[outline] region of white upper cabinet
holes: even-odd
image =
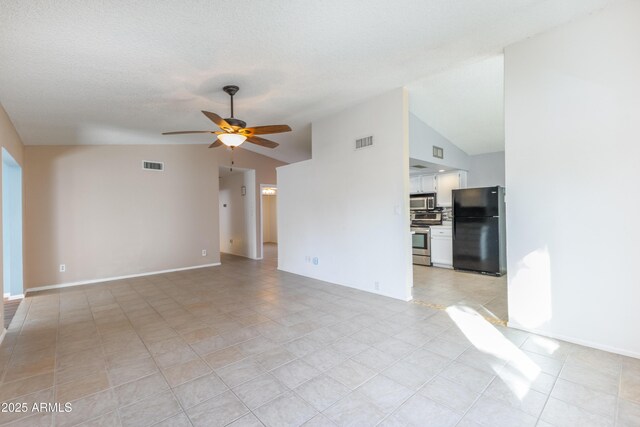
[[[420,178],[421,184],[421,188],[423,193],[435,193],[436,191],[436,175],[422,175]]]
[[[422,175],[418,176],[410,176],[410,194],[435,193],[435,175]]]
[[[414,176],[410,177],[410,194],[417,194],[421,193],[421,176]]]
[[[432,175],[410,176],[410,194],[437,193],[436,199],[438,207],[450,207],[452,204],[452,190],[462,188],[466,188],[467,182],[467,171],[458,171],[448,173]]]
[[[467,182],[467,171],[458,171],[455,172],[436,175],[436,180],[437,196],[436,201],[438,207],[452,207],[452,190],[462,188],[466,188]]]

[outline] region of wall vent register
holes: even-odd
[[[160,162],[147,161],[143,161],[143,169],[147,170],[162,171],[164,170],[164,163]]]
[[[355,146],[356,150],[371,146],[373,145],[373,136],[369,136],[367,137],[361,138],[356,140],[355,142]]]

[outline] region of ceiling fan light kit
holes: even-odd
[[[247,137],[241,134],[229,133],[223,133],[218,135],[218,139],[224,144],[229,147],[235,148],[243,143],[247,138]]]
[[[163,135],[206,133],[218,135],[216,141],[208,147],[213,148],[224,145],[233,149],[246,141],[261,146],[268,148],[276,148],[279,144],[264,138],[259,137],[256,135],[281,133],[291,131],[291,128],[287,125],[272,125],[253,127],[247,128],[244,121],[234,117],[234,107],[233,98],[239,89],[239,87],[234,85],[228,85],[223,87],[223,91],[227,93],[230,97],[230,107],[231,117],[224,119],[214,113],[206,111],[201,112],[217,125],[222,131],[188,131],[164,132]]]

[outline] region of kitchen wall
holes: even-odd
[[[409,159],[407,95],[404,89],[395,89],[337,114],[315,121],[312,126],[312,159],[278,168],[278,201],[279,269],[290,272],[405,300],[411,299],[412,272],[408,201],[409,185],[408,163]],[[373,135],[373,146],[355,150],[355,139]]]
[[[467,185],[470,188],[474,187],[505,186],[505,152],[499,152],[491,153],[469,156],[469,167]]]
[[[0,103],[0,147],[6,149],[16,162],[22,167],[24,163],[24,149],[23,144],[11,121],[3,107]],[[3,314],[4,316],[3,302],[0,302],[0,343],[4,335],[4,323]],[[2,188],[1,182],[2,180],[2,163],[0,160],[0,188]],[[0,196],[0,224],[2,223],[1,219],[2,213],[2,199]],[[0,261],[0,277],[3,277],[3,262]],[[0,260],[3,259],[2,246],[0,243]],[[0,227],[0,242],[2,242],[2,227]]]
[[[256,213],[255,192],[255,170],[237,172],[220,177],[219,184],[220,239],[220,251],[254,259],[257,257],[256,226],[255,217]],[[242,187],[245,187],[245,195],[242,194]]]
[[[640,357],[640,335],[636,326],[640,324],[640,289],[636,265],[640,256],[640,224],[636,218],[640,208],[640,198],[636,197],[640,180],[640,120],[640,2],[621,2],[585,18],[505,48],[506,183],[509,193],[507,214],[509,319],[512,326],[619,353]],[[616,206],[614,215],[602,210],[600,206]]]
[[[410,157],[424,161],[434,163],[455,169],[468,170],[470,166],[469,157],[466,153],[451,142],[412,113],[409,113],[409,133]],[[435,145],[444,149],[444,158],[440,159],[433,156],[433,146]]]
[[[25,288],[33,288],[219,263],[218,165],[229,165],[229,152],[221,148],[208,150],[204,145],[110,145],[104,146],[25,146]],[[256,185],[275,182],[275,167],[284,163],[239,148],[234,155],[236,166],[256,169]],[[141,170],[141,160],[163,161],[166,165],[163,172]],[[260,230],[259,220],[254,216],[256,235]],[[66,264],[66,272],[59,273],[59,264]],[[207,249],[207,256],[200,255],[203,249]]]

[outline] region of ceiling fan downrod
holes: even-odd
[[[234,96],[237,92],[239,89],[239,87],[235,85],[228,85],[223,87],[223,91],[230,95],[230,104],[231,114],[230,118],[234,118]]]

